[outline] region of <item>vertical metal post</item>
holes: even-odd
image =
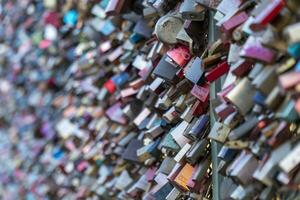
[[[220,148],[220,146],[217,142],[213,141],[211,141],[211,147],[212,167],[212,184],[213,196],[213,200],[219,200],[220,198],[220,190],[219,192],[221,180],[222,178],[218,173],[217,166],[218,168],[218,160],[217,155]],[[209,43],[211,43],[215,41],[217,37],[217,30],[215,24],[214,18],[213,18],[215,13],[211,11],[210,12],[209,29],[209,33],[208,40],[209,38]],[[222,81],[223,80],[219,79],[211,84],[210,85],[210,100],[214,100],[216,97],[216,93],[221,90]],[[213,126],[216,120],[212,104],[210,104],[210,121],[211,127]]]

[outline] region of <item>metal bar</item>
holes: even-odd
[[[218,168],[218,160],[217,155],[220,148],[220,146],[217,142],[213,141],[211,141],[211,147],[212,167],[212,186],[213,200],[219,200],[220,198],[220,185],[222,178],[218,173],[217,166]],[[209,34],[208,38],[210,43],[214,42],[217,37],[217,32],[215,24],[213,17],[215,13],[211,11],[210,10]],[[221,90],[222,80],[221,78],[210,85],[210,100],[214,100],[216,97],[216,93]],[[216,120],[212,104],[210,104],[210,123],[212,127],[215,122]]]

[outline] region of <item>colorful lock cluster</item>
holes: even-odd
[[[1,0],[0,8],[0,198],[5,200],[20,199],[75,199],[178,200],[182,199],[193,200],[223,199],[246,200],[298,199],[300,184],[300,128],[299,124],[300,102],[300,15],[300,2],[296,0],[45,0]]]

